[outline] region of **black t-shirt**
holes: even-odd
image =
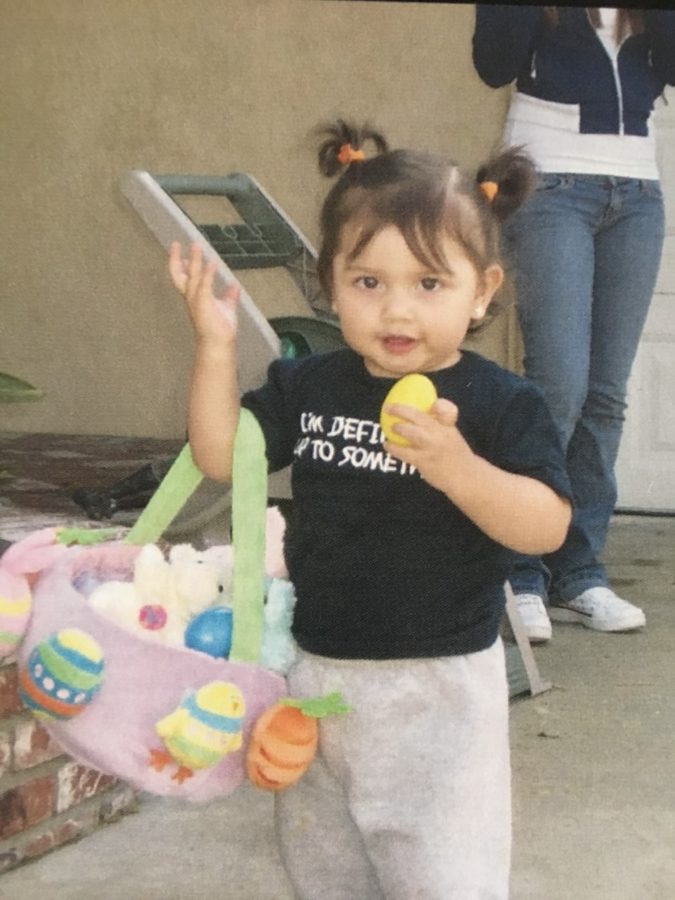
[[[267,385],[243,395],[242,404],[254,413],[264,431],[271,472],[292,464],[293,514],[285,539],[286,563],[297,594],[293,631],[298,644],[308,652],[336,658],[397,658],[454,655],[483,650],[495,641],[504,607],[504,586],[514,554],[485,535],[443,494],[423,481],[416,470],[384,452],[379,422],[380,408],[395,379],[371,377],[359,355],[347,349],[297,360],[276,360],[270,367]],[[541,393],[532,383],[467,350],[456,365],[429,375],[440,397],[451,399],[459,408],[458,428],[474,451],[502,469],[536,478],[564,497],[572,497],[558,435]]]

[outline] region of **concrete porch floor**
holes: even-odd
[[[550,692],[511,703],[514,810],[514,843],[511,900],[671,900],[675,895],[675,701],[673,695],[675,660],[675,518],[619,516],[613,520],[606,557],[615,590],[644,608],[648,623],[644,632],[606,636],[575,626],[555,625],[552,643],[534,649],[541,674],[555,685]],[[127,900],[197,900],[214,897],[236,900],[293,900],[274,842],[271,797],[246,786],[229,798],[203,806],[189,806],[143,795],[138,811],[80,841],[0,877],[0,898],[28,900]]]

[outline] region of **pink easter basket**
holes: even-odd
[[[219,659],[191,649],[167,646],[135,635],[101,615],[88,604],[88,595],[96,585],[112,580],[132,580],[134,561],[143,544],[156,542],[202,479],[186,446],[125,540],[64,547],[55,560],[40,572],[32,588],[32,611],[18,651],[19,677],[25,702],[31,707],[31,691],[44,675],[44,666],[36,653],[64,630],[77,629],[95,642],[102,652],[101,684],[84,709],[73,717],[58,718],[57,713],[35,710],[45,727],[63,749],[77,761],[117,777],[142,790],[201,803],[230,793],[246,778],[245,755],[252,728],[263,712],[288,694],[284,677],[260,665],[264,592],[265,519],[267,494],[264,440],[255,419],[243,409],[235,445],[232,503],[234,558],[233,637],[229,659]],[[162,745],[155,726],[202,686],[214,681],[232,683],[243,695],[244,711],[237,722],[242,742],[216,763],[193,771],[184,781],[176,778],[177,763],[158,770],[151,765],[152,753]]]

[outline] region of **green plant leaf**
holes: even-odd
[[[0,402],[27,402],[40,400],[44,396],[42,391],[27,382],[6,373],[0,373]]]

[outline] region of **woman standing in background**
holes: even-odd
[[[664,213],[651,120],[654,102],[675,79],[675,10],[476,5],[473,62],[481,79],[494,89],[516,81],[504,133],[504,144],[522,147],[532,157],[540,176],[536,195],[505,225],[506,254],[514,271],[520,324],[525,348],[524,373],[542,388],[566,448],[568,470],[574,493],[575,515],[563,548],[543,558],[520,557],[510,580],[530,641],[546,641],[552,636],[546,598],[551,620],[577,622],[599,631],[627,631],[645,626],[644,612],[611,591],[601,557],[617,494],[614,470],[623,426],[627,384],[658,274],[664,235]]]

